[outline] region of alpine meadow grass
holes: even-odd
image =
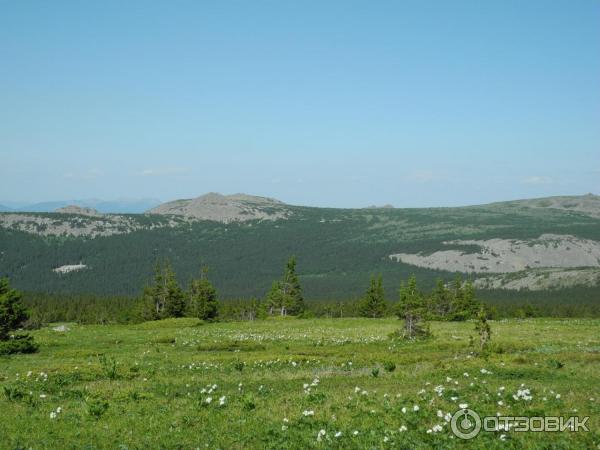
[[[542,319],[490,321],[494,339],[484,357],[477,354],[475,322],[431,323],[432,338],[411,342],[395,340],[389,337],[401,324],[395,319],[325,319],[305,320],[289,318],[251,322],[205,323],[192,319],[172,319],[131,326],[112,325],[102,326],[68,324],[57,332],[51,326],[32,333],[40,346],[37,354],[3,356],[0,360],[0,448],[56,449],[61,448],[209,448],[213,449],[398,448],[596,448],[600,443],[600,320]],[[590,431],[546,433],[514,432],[509,429],[482,433],[468,442],[453,436],[449,423],[455,411],[469,407],[481,415],[540,416],[590,416],[587,425]]]

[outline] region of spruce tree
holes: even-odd
[[[165,294],[164,317],[184,317],[186,310],[186,303],[184,294],[178,282],[177,282],[175,274],[170,265],[167,264],[164,272],[165,286]]]
[[[159,262],[156,262],[154,270],[154,277],[153,284],[144,288],[141,301],[139,315],[141,319],[146,321],[153,320],[157,320],[163,317],[164,308],[166,300],[165,279],[164,281],[163,271]]]
[[[158,261],[155,266],[153,284],[144,288],[139,308],[138,314],[142,320],[157,320],[172,317],[181,317],[185,315],[186,309],[185,297],[175,277],[175,273],[167,262],[163,267]]]
[[[487,321],[487,315],[485,309],[482,304],[479,311],[477,316],[478,320],[474,329],[478,332],[480,340],[480,351],[483,352],[486,350],[489,343],[491,339],[491,329],[489,324]]]
[[[435,287],[431,295],[428,308],[430,317],[443,320],[447,319],[451,311],[452,305],[452,296],[450,291],[442,280],[438,279]]]
[[[270,290],[267,295],[266,299],[270,314],[273,314],[277,309],[282,317],[288,314],[297,315],[303,313],[305,308],[302,290],[296,271],[296,258],[292,255],[287,263],[281,280],[273,282]]]
[[[22,303],[22,295],[14,289],[10,288],[9,281],[6,277],[5,279],[0,279],[0,340],[8,340],[10,336],[10,332],[16,330],[28,319],[29,315]]]
[[[361,316],[374,318],[383,317],[385,314],[387,307],[385,299],[383,284],[381,274],[378,277],[372,276],[370,281],[370,285],[364,296],[359,303],[359,312]]]
[[[33,342],[33,338],[28,335],[14,335],[11,333],[22,327],[29,317],[28,312],[22,303],[22,295],[16,290],[11,288],[8,279],[0,279],[0,354],[19,353],[31,353],[37,351],[37,345]]]
[[[424,326],[423,322],[427,312],[424,296],[418,289],[416,276],[412,275],[406,284],[402,283],[399,291],[400,299],[396,309],[397,314],[400,319],[404,320],[404,326],[401,334],[403,338],[412,339],[429,335],[428,329]]]
[[[267,295],[266,301],[268,305],[269,310],[269,314],[273,315],[277,310],[281,316],[287,316],[287,310],[286,303],[280,281],[273,281],[271,288]]]
[[[296,271],[296,259],[294,255],[288,260],[281,285],[283,292],[284,299],[287,304],[287,309],[289,314],[296,315],[301,314],[305,308],[302,290]]]
[[[218,315],[218,302],[216,289],[208,279],[207,275],[208,271],[208,267],[203,267],[201,271],[201,278],[199,279],[192,280],[190,284],[189,295],[189,311],[191,315],[205,321],[213,321],[217,319]]]
[[[458,321],[462,321],[474,318],[476,317],[481,304],[476,298],[475,290],[471,281],[469,280],[463,283],[461,276],[457,275],[452,286],[452,292],[453,296],[452,301],[452,310],[451,314],[452,320]]]

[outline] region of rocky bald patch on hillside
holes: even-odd
[[[62,211],[59,213],[6,213],[0,214],[0,227],[11,230],[19,231],[44,237],[55,236],[90,238],[103,237],[130,233],[141,229],[149,230],[158,228],[175,227],[182,223],[185,219],[170,218],[160,221],[147,222],[137,219],[144,216],[127,216],[108,214],[96,216],[89,214],[74,213]]]
[[[69,205],[55,210],[56,213],[78,215],[94,217],[100,217],[104,214],[102,214],[94,208],[85,207],[81,207],[76,205]]]
[[[291,213],[290,209],[283,202],[270,198],[242,194],[226,195],[215,193],[210,193],[193,199],[177,200],[165,203],[148,211],[147,214],[183,216],[200,220],[207,220],[227,223],[254,220],[269,220],[286,219]]]
[[[389,255],[390,259],[425,268],[467,273],[505,273],[516,272],[533,268],[553,267],[557,268],[600,267],[600,242],[567,235],[544,234],[537,239],[523,240],[511,239],[463,240],[447,241],[442,244],[449,246],[471,246],[478,247],[479,251],[470,252],[456,249],[440,250],[428,255],[400,253]]]

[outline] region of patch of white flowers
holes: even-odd
[[[514,400],[518,401],[519,400],[531,401],[533,397],[531,394],[530,389],[526,388],[525,389],[523,384],[522,389],[518,389],[517,393],[512,396]]]
[[[59,407],[54,411],[51,411],[49,415],[50,419],[55,419],[59,416],[58,415],[62,413],[62,409],[63,408]]]

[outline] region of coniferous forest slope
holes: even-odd
[[[197,274],[201,265],[209,265],[212,278],[222,298],[263,296],[290,255],[296,255],[300,277],[307,299],[345,299],[361,296],[371,274],[382,273],[387,294],[394,298],[400,280],[415,273],[424,287],[432,286],[436,278],[451,279],[456,272],[466,273],[486,294],[508,297],[543,294],[548,298],[575,291],[584,297],[598,298],[600,274],[600,197],[592,195],[517,201],[469,207],[408,209],[384,208],[342,209],[292,206],[270,199],[239,194],[234,196],[208,194],[197,199],[168,202],[144,214],[119,215],[102,214],[90,209],[64,208],[58,213],[22,213],[6,212],[0,214],[0,275],[9,277],[15,287],[26,291],[64,293],[92,293],[102,295],[136,295],[150,278],[157,260],[168,260],[184,285]]]

